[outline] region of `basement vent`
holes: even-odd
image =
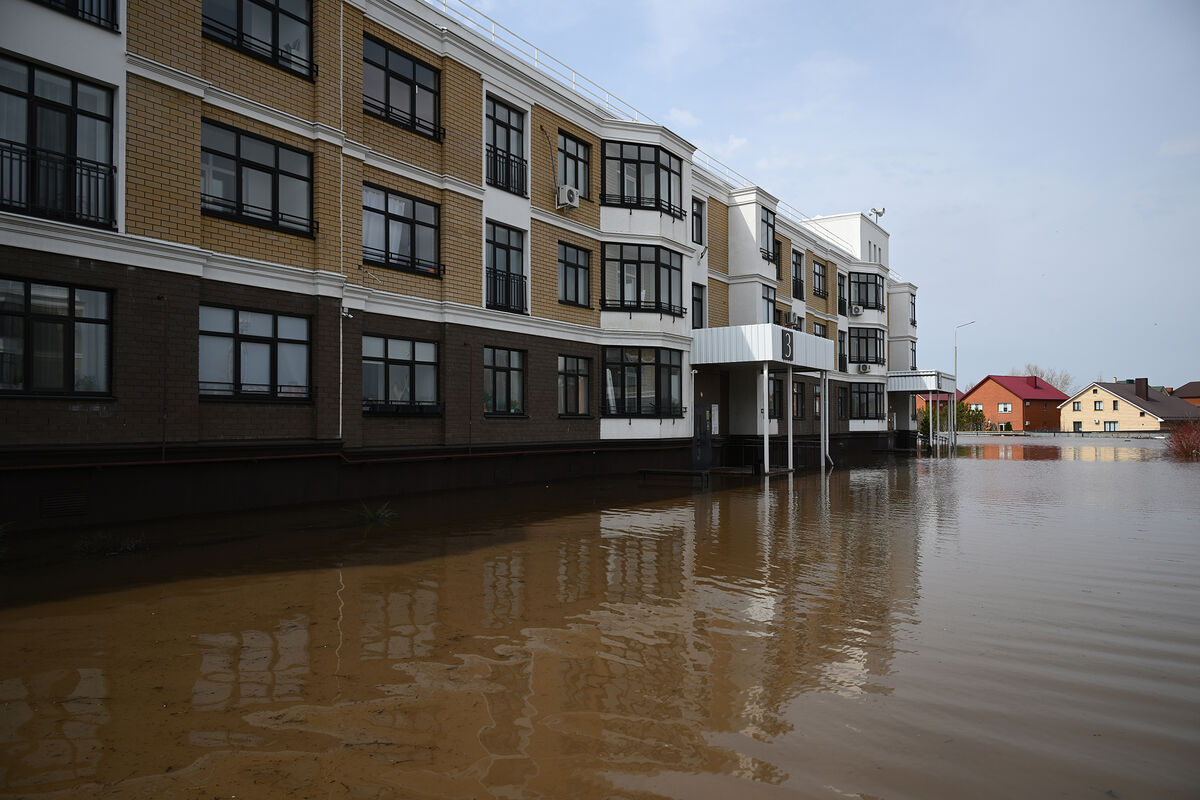
[[[40,516],[47,517],[78,516],[86,513],[89,505],[89,497],[83,493],[44,496],[40,499]]]

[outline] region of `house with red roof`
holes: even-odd
[[[964,394],[963,401],[970,409],[982,410],[991,429],[1023,431],[1058,431],[1060,423],[1059,404],[1068,399],[1065,394],[1041,378],[1034,376],[1018,376],[988,375]]]
[[[924,409],[932,405],[937,407],[940,411],[944,411],[948,405],[949,401],[949,392],[937,393],[932,393],[927,392],[915,394],[917,413]],[[955,394],[957,402],[961,403],[965,394],[960,390],[956,390]]]

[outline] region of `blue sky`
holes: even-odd
[[[891,233],[891,269],[919,286],[918,366],[952,370],[954,325],[977,320],[958,334],[960,387],[1029,362],[1071,372],[1079,382],[1143,376],[1176,387],[1200,375],[1200,2],[923,3],[663,2],[575,2],[480,0],[473,5],[805,213],[812,216],[887,207],[881,222]]]

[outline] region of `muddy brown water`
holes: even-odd
[[[969,444],[958,458],[894,458],[867,467],[700,488],[616,481],[592,481],[391,501],[395,521],[365,527],[346,506],[188,521],[75,536],[85,555],[5,571],[0,614],[0,797],[140,798],[846,798],[1165,798],[1200,796],[1200,465],[1167,461],[1158,442],[1012,444],[1001,440]],[[205,538],[207,546],[165,546],[177,537]]]

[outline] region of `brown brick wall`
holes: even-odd
[[[132,234],[175,241],[198,246],[202,238],[199,197],[200,181],[200,99],[130,74],[127,83],[126,230]]]
[[[599,241],[534,220],[531,224],[530,238],[531,270],[531,312],[533,316],[596,327],[600,326],[600,296],[603,252]],[[559,303],[558,256],[558,245],[560,241],[588,250],[590,254],[589,277],[589,308]]]
[[[535,105],[532,110],[529,132],[531,153],[531,205],[598,229],[600,225],[600,207],[599,203],[602,157],[601,140],[595,135],[540,106]],[[556,176],[558,156],[558,135],[560,130],[590,145],[589,176],[589,191],[586,197],[581,197],[579,208],[556,209]],[[557,176],[560,183],[563,176]]]

